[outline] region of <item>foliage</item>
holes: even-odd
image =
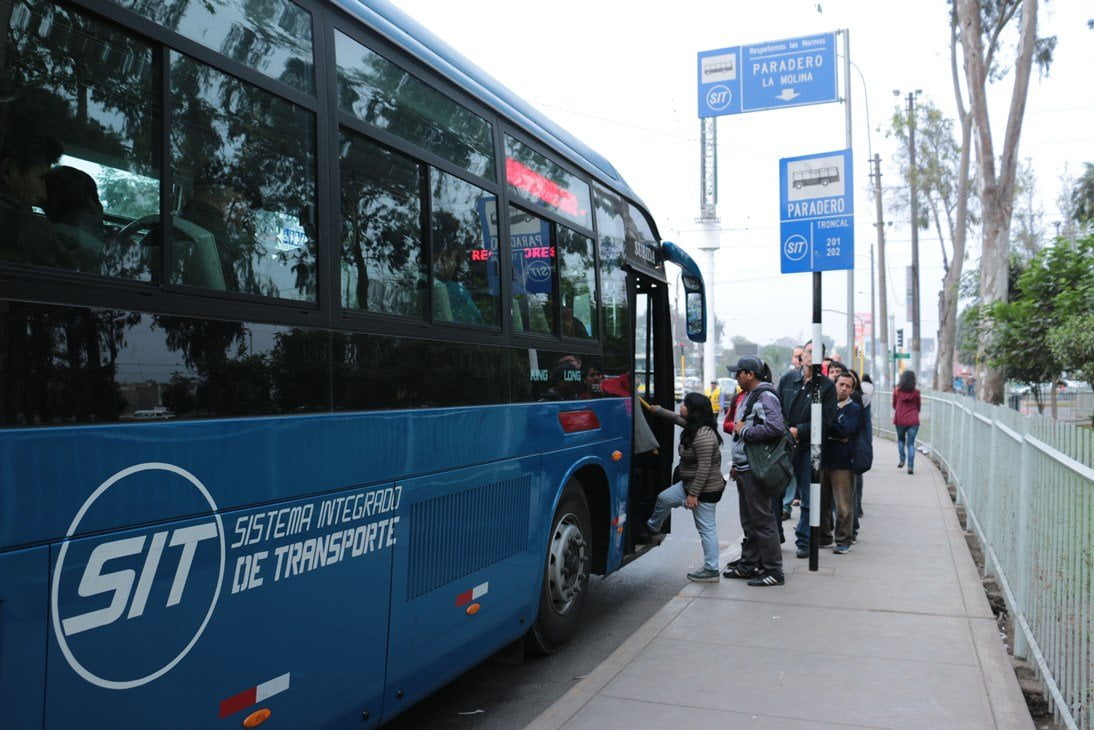
[[[1089,264],[1094,258],[1094,235],[1072,244],[1063,239],[1038,253],[1017,277],[1016,291],[1007,302],[996,302],[988,309],[990,317],[986,325],[992,332],[991,344],[987,352],[993,365],[1004,368],[1009,378],[1029,384],[1033,388],[1057,378],[1065,368],[1065,362],[1055,354],[1058,350],[1044,346],[1045,335],[1069,320],[1094,311],[1094,268]]]
[[[1072,200],[1074,207],[1074,217],[1077,222],[1088,225],[1094,225],[1094,164],[1087,162],[1085,166],[1085,170],[1072,192]]]
[[[1094,312],[1089,312],[1069,316],[1059,325],[1050,330],[1047,338],[1048,346],[1065,371],[1078,379],[1085,381],[1094,389]]]

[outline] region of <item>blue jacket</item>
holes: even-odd
[[[862,425],[862,406],[850,399],[841,407],[837,404],[835,417],[830,428],[826,432],[822,450],[821,464],[823,468],[834,469],[852,469],[853,440]]]

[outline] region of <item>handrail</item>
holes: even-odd
[[[957,501],[966,511],[969,529],[978,537],[985,555],[984,572],[997,578],[1014,623],[1014,654],[1034,662],[1043,691],[1058,722],[1069,728],[1094,727],[1094,668],[1088,660],[1094,653],[1094,633],[1084,628],[1094,625],[1094,595],[1089,588],[1094,577],[1094,540],[1088,524],[1094,509],[1094,432],[1041,416],[1029,415],[953,393],[923,392],[917,444],[944,468],[948,483],[955,487]],[[877,390],[872,401],[876,431],[891,435],[891,391]]]

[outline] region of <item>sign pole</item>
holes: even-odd
[[[819,565],[820,520],[821,516],[821,493],[820,476],[823,422],[821,395],[821,364],[824,354],[822,332],[822,272],[816,270],[813,274],[813,307],[812,326],[813,358],[811,382],[812,389],[810,431],[811,480],[809,498],[810,511],[809,518],[810,543],[809,552],[809,571],[814,572],[818,571]]]
[[[844,80],[845,102],[845,127],[846,149],[853,149],[852,136],[852,115],[849,48],[849,29],[843,29],[844,43]],[[846,308],[847,316],[846,329],[849,367],[854,367],[853,359],[854,345],[854,331],[853,318],[855,309],[854,304],[854,273],[854,263],[852,259],[851,266],[847,270],[847,303]]]

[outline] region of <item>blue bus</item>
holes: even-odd
[[[673,373],[666,262],[680,267],[687,294],[687,335],[701,342],[706,330],[702,277],[693,261],[659,236],[653,219],[613,166],[384,1],[0,0],[0,538],[0,728],[375,727],[512,641],[552,653],[578,632],[590,573],[609,574],[646,551],[631,535],[671,476],[672,426],[647,421],[637,397],[673,407]]]

